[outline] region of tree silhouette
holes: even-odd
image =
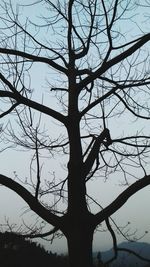
[[[1,67],[0,77],[1,121],[1,137],[2,151],[9,148],[22,149],[30,152],[32,156],[30,164],[26,167],[30,170],[25,179],[16,172],[14,178],[0,173],[0,183],[17,193],[43,221],[54,228],[44,234],[42,225],[37,229],[30,229],[30,236],[46,236],[61,231],[67,240],[70,266],[93,266],[92,255],[92,244],[94,231],[104,220],[114,242],[115,257],[117,254],[117,240],[113,229],[110,223],[111,215],[123,206],[130,197],[143,188],[150,184],[148,169],[150,140],[148,124],[144,122],[150,119],[149,95],[149,87],[150,83],[149,50],[148,43],[150,39],[150,33],[142,30],[142,19],[135,18],[136,10],[140,5],[141,1],[119,0],[106,1],[90,0],[67,0],[60,1],[40,0],[22,5],[17,5],[3,1],[0,6],[1,12],[1,30],[0,57]],[[111,176],[115,176],[116,172],[122,182],[126,186],[120,195],[104,208],[90,195],[89,184],[93,179],[106,180]],[[98,205],[99,211],[95,213],[92,211],[91,202]],[[148,1],[142,1],[141,8],[148,5]]]

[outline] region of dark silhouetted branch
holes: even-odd
[[[39,215],[42,219],[51,224],[57,227],[59,227],[60,226],[61,218],[56,215],[53,214],[39,203],[33,195],[24,187],[15,181],[1,174],[0,175],[0,184],[5,186],[12,190],[16,193],[28,204],[31,209],[32,210]]]
[[[129,198],[137,192],[144,188],[145,187],[149,185],[150,185],[150,177],[149,175],[142,178],[131,185],[125,190],[109,205],[101,211],[96,214],[95,217],[95,224],[97,225],[110,216],[123,206]]]
[[[63,73],[67,74],[67,72],[66,68],[65,68],[60,65],[56,63],[52,60],[46,57],[42,57],[30,54],[25,52],[12,49],[0,48],[0,53],[2,54],[18,56],[31,60],[34,62],[38,62],[45,63],[49,65],[55,69],[62,72]]]

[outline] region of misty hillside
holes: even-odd
[[[118,256],[117,260],[113,261],[113,263],[111,263],[110,267],[121,267],[119,266],[128,267],[144,267],[148,265],[150,266],[150,263],[141,260],[132,254],[125,252],[118,252]],[[150,244],[142,242],[124,242],[119,245],[119,248],[125,248],[130,249],[134,251],[140,255],[146,258],[150,259]],[[101,252],[101,254],[103,262],[105,262],[110,259],[113,255],[113,251],[111,248],[110,250],[103,252]],[[94,253],[94,257],[96,258],[97,254],[98,253]]]

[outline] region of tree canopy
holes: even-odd
[[[148,0],[143,1],[97,0],[59,0],[55,1],[45,0],[24,3],[18,2],[14,3],[3,1],[0,7],[1,20],[0,25],[0,58],[1,70],[0,74],[1,128],[0,140],[2,145],[1,152],[11,149],[27,151],[30,160],[22,163],[26,163],[27,173],[23,173],[17,169],[13,177],[5,173],[0,174],[0,183],[16,192],[43,221],[44,225],[48,224],[54,226],[47,233],[43,233],[43,225],[32,227],[30,235],[34,235],[43,236],[54,234],[60,230],[67,238],[70,266],[83,265],[92,267],[92,242],[95,229],[104,221],[112,238],[114,247],[115,257],[117,256],[117,243],[116,236],[110,221],[113,214],[124,205],[129,198],[137,192],[150,184],[149,159],[150,138],[148,122],[150,118],[149,89],[150,82],[149,47],[150,35],[148,25],[149,13],[144,16],[150,4]],[[91,181],[99,180],[100,184],[99,193],[102,197],[103,191],[100,183],[112,177],[115,181],[118,177],[125,189],[108,205],[104,208],[94,197],[90,192]],[[92,210],[93,204],[97,206],[98,211]]]

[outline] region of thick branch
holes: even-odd
[[[110,224],[109,219],[110,218],[106,218],[106,222],[105,220],[108,229],[111,235],[113,240],[113,244],[114,256],[112,258],[107,261],[107,264],[111,263],[112,261],[116,259],[118,255],[117,246],[117,241],[115,233],[113,229]]]
[[[49,65],[55,69],[64,73],[67,74],[67,72],[66,68],[65,68],[60,65],[56,63],[52,60],[46,57],[43,57],[34,55],[21,51],[12,49],[0,48],[0,53],[3,54],[19,56],[23,58],[25,58],[33,61],[34,62],[38,62],[45,63]]]
[[[68,6],[68,35],[67,37],[68,41],[68,45],[69,55],[70,61],[74,53],[72,47],[72,30],[73,26],[72,19],[72,9],[74,0],[70,0]]]
[[[11,112],[20,104],[16,103],[14,104],[6,111],[4,111],[1,115],[0,113],[0,118],[1,118],[11,113]]]
[[[29,99],[26,98],[22,96],[20,98],[19,96],[19,101],[17,101],[21,103],[19,104],[25,104],[25,105],[41,112],[42,113],[46,114],[50,116],[64,124],[66,123],[66,117],[60,113],[46,106]],[[18,100],[17,98],[16,100]]]
[[[7,177],[1,174],[0,175],[0,184],[1,184],[7,187],[12,190],[16,193],[28,204],[30,208],[44,220],[49,223],[53,225],[53,226],[60,227],[61,219],[61,218],[54,214],[53,214],[39,203],[36,199],[28,190],[18,183],[10,178]]]
[[[36,110],[41,112],[42,113],[52,117],[57,120],[64,124],[66,124],[66,117],[60,113],[46,106],[32,100],[22,96],[18,94],[17,95],[14,93],[0,90],[0,97],[6,97],[11,98],[16,100],[18,105],[21,104],[23,104]]]
[[[80,90],[81,90],[93,81],[98,78],[103,74],[109,69],[113,66],[117,64],[123,60],[130,56],[139,49],[150,40],[150,32],[139,39],[138,40],[137,42],[125,51],[121,53],[115,57],[106,62],[99,68],[94,72],[79,83],[79,86]]]
[[[112,203],[102,210],[96,214],[95,215],[95,225],[97,225],[113,214],[123,206],[130,197],[140,190],[149,185],[150,185],[150,175],[148,175],[137,181],[130,186],[119,195]]]
[[[92,168],[93,165],[98,156],[99,150],[100,147],[104,140],[106,139],[106,144],[108,144],[108,146],[111,142],[110,134],[108,129],[107,128],[103,130],[103,131],[95,141],[95,142],[86,160],[84,164],[84,172],[85,176],[89,173]]]

